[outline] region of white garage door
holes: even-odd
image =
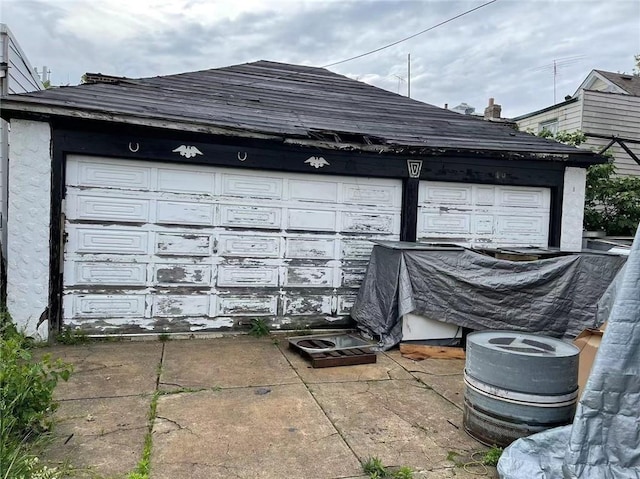
[[[502,246],[548,246],[550,210],[550,190],[545,188],[420,181],[419,194],[418,225],[418,241],[451,242],[471,247]]]
[[[367,239],[398,239],[400,225],[401,181],[282,173],[73,156],[67,160],[63,319],[65,324],[82,327],[93,332],[193,331],[226,328],[264,316],[277,325],[296,328],[314,321],[331,321],[347,316],[364,273],[372,245]]]

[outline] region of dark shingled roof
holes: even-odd
[[[626,91],[631,95],[636,96],[640,96],[640,76],[632,75],[624,73],[616,73],[599,70],[594,70],[598,73],[619,87]]]
[[[512,152],[545,156],[571,155],[592,162],[601,162],[592,153],[511,129],[506,126],[463,115],[386,91],[321,68],[262,61],[233,66],[173,75],[134,79],[111,77],[116,83],[99,83],[57,88],[3,98],[3,116],[11,118],[17,112],[43,112],[43,107],[51,107],[51,114],[77,117],[81,111],[86,118],[104,112],[115,121],[125,121],[129,118],[170,121],[185,124],[221,128],[228,134],[252,134],[313,140],[326,140],[367,145],[408,148]]]

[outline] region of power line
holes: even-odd
[[[401,43],[433,30],[439,27],[480,9],[498,1],[499,0],[490,0],[490,1],[468,10],[414,34],[378,48],[346,59],[335,62],[319,67],[320,68],[326,68],[341,64],[373,54]],[[258,80],[237,86],[250,86],[257,83],[263,83],[279,79],[287,78],[291,76],[295,76],[302,73],[300,72],[294,72],[267,79]]]
[[[448,19],[430,27],[412,35],[375,49],[349,58],[322,66],[321,68],[326,68],[334,66],[367,56],[391,47],[406,41],[433,30],[439,27],[473,12],[498,1],[499,0],[490,0],[490,1],[466,11]]]

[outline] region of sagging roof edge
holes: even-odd
[[[574,154],[480,149],[459,149],[410,145],[370,145],[350,143],[337,143],[300,137],[270,134],[243,129],[236,129],[195,123],[173,119],[161,119],[153,116],[131,115],[119,113],[110,113],[63,106],[38,105],[11,100],[3,99],[0,111],[0,116],[8,122],[12,118],[20,118],[47,121],[53,119],[84,120],[108,122],[124,125],[130,125],[194,133],[234,137],[242,139],[268,140],[290,145],[294,145],[332,150],[357,151],[368,153],[434,156],[440,156],[447,152],[457,152],[469,154],[484,152],[484,156],[491,156],[504,159],[517,159],[559,161],[569,165],[586,167],[595,164],[607,163],[607,158],[587,150],[577,150]]]

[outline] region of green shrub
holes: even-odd
[[[19,333],[5,316],[0,321],[0,479],[48,479],[58,477],[60,473],[54,468],[48,468],[40,463],[33,451],[35,445],[50,426],[50,414],[56,406],[53,400],[53,392],[59,380],[68,380],[72,368],[60,361],[52,361],[48,355],[37,361],[32,357],[29,340]]]

